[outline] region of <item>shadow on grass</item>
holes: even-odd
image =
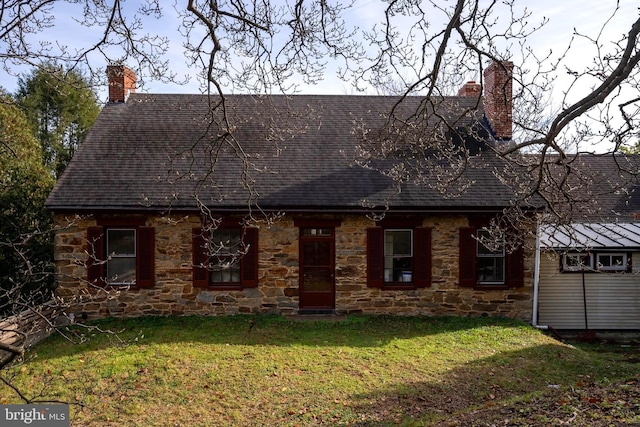
[[[90,325],[108,333],[75,326],[71,331],[89,341],[77,344],[58,335],[45,340],[37,349],[47,349],[45,353],[40,352],[40,357],[54,357],[78,354],[88,349],[97,350],[120,344],[137,343],[155,344],[176,343],[195,343],[224,345],[317,346],[341,346],[358,348],[383,346],[393,339],[405,339],[471,329],[495,326],[503,328],[531,328],[526,324],[517,320],[502,318],[420,317],[352,316],[340,321],[322,320],[296,321],[280,316],[267,316],[240,315],[223,317],[200,317],[196,316],[174,317],[153,317],[101,320]]]
[[[65,385],[70,382],[81,388],[94,381],[96,388],[119,415],[121,397],[146,403],[176,399],[183,393],[222,410],[229,405],[239,408],[237,425],[347,425],[373,426],[396,425],[558,425],[584,409],[575,410],[566,392],[570,390],[575,401],[589,405],[594,383],[606,379],[614,383],[640,378],[640,364],[625,363],[623,355],[584,350],[559,343],[521,322],[498,318],[351,317],[338,322],[326,321],[301,322],[274,316],[238,316],[219,318],[182,317],[166,318],[111,319],[96,323],[103,329],[118,330],[131,347],[120,353],[106,334],[96,334],[89,343],[75,345],[54,337],[37,347],[36,352],[45,370],[55,366],[53,375]],[[189,399],[188,404],[178,402],[176,411],[196,411]],[[140,418],[126,413],[123,417],[132,424],[144,425]],[[77,357],[55,363],[51,359],[68,355]],[[625,415],[609,414],[614,423]],[[633,409],[640,410],[640,394]],[[118,359],[118,366],[103,362]],[[89,353],[106,348],[106,352]],[[34,374],[27,369],[27,378]]]
[[[640,393],[637,386],[640,382],[640,367],[632,364],[615,363],[594,353],[567,346],[549,344],[536,346],[474,360],[450,370],[446,377],[433,381],[402,382],[388,386],[375,388],[369,393],[351,396],[351,409],[359,415],[359,421],[353,424],[361,427],[386,426],[483,426],[498,425],[521,426],[554,425],[619,425],[637,422],[640,409]],[[610,389],[603,388],[602,384],[612,384]]]

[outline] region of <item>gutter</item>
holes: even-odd
[[[535,261],[534,264],[534,289],[533,296],[532,319],[531,323],[533,327],[543,330],[548,330],[550,326],[546,325],[538,325],[538,303],[539,287],[540,265],[540,258],[541,254],[540,243],[540,234],[541,230],[539,220],[536,229]]]
[[[262,207],[262,211],[270,213],[299,214],[305,214],[309,215],[318,214],[369,214],[379,212],[386,214],[420,215],[427,214],[498,214],[505,209],[497,207],[483,208],[451,208],[409,209],[405,208],[399,209],[373,209],[357,207],[352,208],[316,206],[304,207],[279,207]],[[195,206],[152,206],[148,207],[132,206],[103,206],[45,205],[47,210],[57,213],[85,213],[89,214],[98,213],[139,213],[143,214],[154,213],[169,213],[173,212],[188,213],[197,213],[201,211]],[[217,213],[234,214],[246,214],[250,212],[249,207],[228,207],[210,206],[211,210]]]

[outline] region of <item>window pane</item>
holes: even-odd
[[[331,245],[329,241],[305,241],[303,244],[303,261],[305,266],[329,266],[331,263]]]
[[[412,256],[412,230],[385,230],[385,256]]]
[[[106,249],[108,257],[106,267],[106,281],[110,284],[135,284],[136,278],[136,229],[107,229]]]
[[[238,255],[242,249],[241,244],[241,227],[221,227],[213,231],[212,244],[213,254],[228,255]]]
[[[624,266],[625,264],[625,262],[624,255],[612,255],[611,258],[611,262],[612,266],[618,267],[620,268]]]
[[[136,257],[116,257],[108,260],[107,265],[107,282],[111,284],[131,284],[135,283],[136,277]]]
[[[136,252],[135,243],[136,240],[135,229],[109,229],[107,232],[107,254],[111,256],[135,256]]]
[[[578,267],[581,265],[581,261],[580,256],[576,255],[566,255],[566,265],[569,267]]]
[[[213,231],[211,242],[212,244],[212,256],[210,259],[210,281],[212,285],[231,284],[240,284],[240,261],[243,255],[244,249],[242,242],[242,227],[219,227]]]
[[[624,254],[597,254],[597,260],[598,268],[605,270],[626,270],[626,260]]]
[[[412,282],[413,261],[411,257],[386,257],[385,261],[384,278],[385,282]]]
[[[392,270],[393,274],[393,282],[412,282],[412,258],[406,258],[393,258],[393,266]]]
[[[328,237],[332,236],[333,232],[334,231],[330,228],[303,228],[302,231],[302,235],[305,236],[319,236]]]
[[[577,271],[583,268],[590,269],[592,268],[593,261],[593,257],[591,254],[579,253],[575,253],[571,254],[564,254],[564,269],[568,271]]]
[[[486,230],[478,230],[477,256],[483,256],[504,255],[504,246],[503,239],[498,236],[493,236]]]
[[[211,273],[211,277],[212,283],[216,284],[225,283],[240,283],[240,272],[238,266],[231,266],[226,268],[215,268]]]
[[[211,266],[212,270],[210,275],[212,284],[226,284],[233,283],[235,284],[240,283],[240,273],[239,258],[235,258],[231,257],[227,258],[220,257],[212,258],[212,264]]]
[[[605,267],[612,267],[611,258],[612,257],[604,255],[606,256],[599,256],[598,258],[598,262],[600,266]]]
[[[388,283],[399,282],[407,283],[412,281],[413,263],[412,230],[385,230],[384,237],[384,249],[385,253],[384,262],[384,281]]]
[[[478,283],[504,283],[504,258],[498,257],[480,257],[477,259],[478,273]]]

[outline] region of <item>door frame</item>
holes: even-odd
[[[299,232],[299,311],[302,313],[333,313],[335,309],[336,293],[336,287],[335,270],[336,266],[335,257],[335,226],[333,222],[329,224],[322,222],[306,222],[303,224],[295,224],[300,227]],[[330,303],[319,305],[308,304],[304,289],[304,243],[310,241],[324,241],[329,243],[330,251],[329,257],[330,259],[330,267],[331,289],[328,296]],[[331,230],[330,235],[305,235],[304,232],[310,229],[327,229]]]

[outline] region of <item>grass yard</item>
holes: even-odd
[[[119,332],[117,337],[107,333],[86,333],[90,340],[76,345],[61,337],[52,337],[31,350],[24,362],[4,372],[4,378],[16,384],[28,399],[71,401],[72,426],[301,426],[328,425],[371,426],[392,425],[415,426],[553,425],[592,426],[640,424],[640,357],[638,346],[614,344],[566,345],[523,323],[507,319],[351,317],[341,321],[300,321],[268,316],[239,316],[219,318],[180,317],[109,320],[95,324],[101,328]],[[0,385],[0,403],[23,403],[11,388]]]

